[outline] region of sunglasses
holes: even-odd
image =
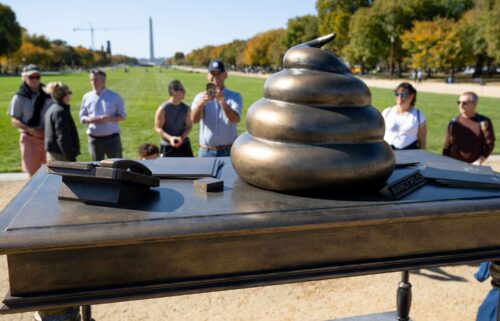
[[[395,95],[394,93],[395,97],[399,97],[404,98],[408,97],[409,94],[407,93],[395,93]]]
[[[465,106],[470,104],[472,102],[468,101],[462,101],[458,100],[457,103],[457,105],[464,104],[462,105],[466,105]]]
[[[183,88],[174,88],[173,91],[185,92],[185,89]]]
[[[42,77],[39,75],[35,75],[37,76],[29,76],[27,77],[31,80],[36,80],[34,79],[38,80]]]

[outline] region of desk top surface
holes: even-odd
[[[430,183],[399,200],[389,200],[376,193],[357,191],[318,191],[301,195],[292,195],[264,190],[248,185],[234,172],[229,158],[225,158],[221,176],[224,181],[224,191],[215,193],[201,193],[193,190],[193,180],[163,179],[159,187],[152,190],[142,201],[120,207],[104,207],[56,199],[62,177],[39,171],[0,215],[0,254],[16,253],[28,250],[115,245],[137,243],[163,239],[186,237],[199,237],[214,234],[251,233],[256,231],[299,230],[321,225],[344,224],[365,224],[369,222],[394,222],[399,220],[428,219],[441,215],[470,215],[481,212],[500,213],[500,190],[444,187],[434,183]],[[470,165],[424,151],[397,152],[400,161],[411,160],[458,172],[481,170]]]

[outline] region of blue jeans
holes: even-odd
[[[230,152],[231,148],[227,148],[219,150],[214,150],[201,147],[199,149],[199,157],[219,157],[230,156]]]

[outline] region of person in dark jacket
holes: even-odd
[[[45,87],[45,91],[51,96],[54,103],[49,109],[45,115],[45,148],[47,152],[47,160],[70,161],[76,161],[76,157],[80,154],[80,147],[78,133],[73,119],[70,112],[70,99],[72,93],[68,86],[60,82],[51,82]]]
[[[445,141],[443,149],[443,155],[480,166],[492,152],[495,144],[495,136],[492,122],[489,118],[476,112],[478,101],[478,96],[473,92],[465,92],[459,98],[457,102],[460,114],[451,120],[446,131]]]

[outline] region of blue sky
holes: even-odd
[[[149,16],[153,18],[155,57],[170,57],[177,51],[187,52],[210,44],[216,45],[229,42],[235,39],[247,39],[260,32],[280,27],[285,28],[288,18],[309,14],[316,14],[315,0],[252,0],[248,1],[211,0],[207,1],[199,0],[158,1],[148,0],[133,1],[125,0],[71,0],[67,1],[47,0],[0,0],[0,3],[8,5],[15,11],[18,22],[31,33],[42,34],[52,39],[66,40],[70,45],[91,47],[90,31],[73,31],[73,27],[90,28],[90,22],[95,29],[94,36],[96,48],[100,47],[110,40],[113,54],[124,54],[136,57],[149,57]],[[97,30],[100,28],[124,28],[120,29]]]

